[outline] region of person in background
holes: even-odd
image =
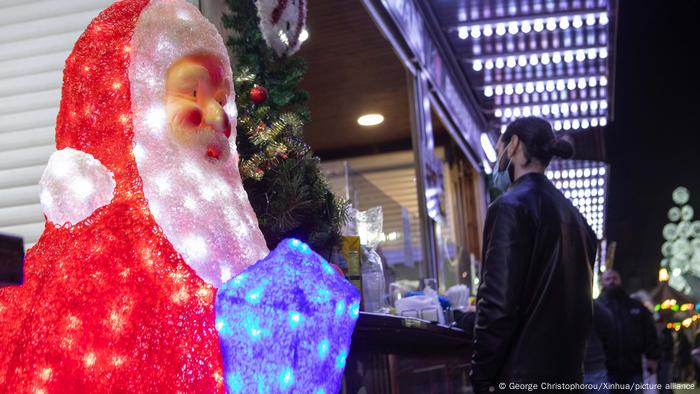
[[[498,159],[493,184],[505,191],[489,206],[485,223],[480,284],[478,288],[471,379],[475,393],[487,393],[499,389],[511,382],[526,383],[581,383],[583,378],[583,362],[586,338],[591,327],[592,313],[592,266],[595,256],[597,241],[595,234],[579,211],[543,174],[553,157],[570,158],[573,154],[573,145],[561,138],[556,138],[550,124],[541,118],[529,117],[516,120],[509,125],[497,143]]]
[[[657,370],[657,363],[660,357],[660,347],[654,321],[650,311],[639,302],[629,297],[622,287],[622,283],[619,273],[609,268],[602,275],[603,293],[599,299],[602,303],[612,314],[614,318],[612,342],[608,353],[607,364],[609,378],[611,383],[628,384],[643,383],[642,354],[647,358],[649,373],[654,374]],[[629,390],[613,390],[613,392],[625,392],[629,394]]]
[[[601,388],[603,383],[608,383],[608,377],[606,365],[606,353],[610,346],[613,333],[613,326],[614,322],[611,313],[598,301],[594,301],[593,306],[593,328],[588,336],[584,361],[584,383],[597,385],[598,390],[588,390],[589,393],[609,394],[608,388]]]

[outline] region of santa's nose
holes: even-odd
[[[219,103],[215,100],[209,100],[204,107],[202,123],[206,126],[210,127],[217,132],[221,132],[228,138],[231,134],[231,126],[229,118],[227,114]]]

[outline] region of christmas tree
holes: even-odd
[[[224,26],[234,31],[227,44],[233,54],[236,101],[239,113],[237,129],[237,145],[240,156],[240,171],[250,200],[270,250],[283,238],[296,238],[304,241],[320,254],[329,257],[333,248],[340,241],[340,230],[346,219],[346,202],[333,195],[320,169],[319,160],[303,140],[303,125],[311,119],[308,108],[308,93],[299,88],[299,83],[306,71],[305,62],[300,58],[286,55],[278,56],[266,43],[261,31],[256,2],[249,0],[227,0],[228,12],[223,18]]]
[[[688,294],[698,293],[700,282],[700,220],[694,220],[694,209],[689,205],[690,193],[686,187],[678,187],[673,192],[672,198],[676,206],[672,207],[668,212],[669,223],[664,226],[663,235],[665,242],[662,246],[661,250],[664,257],[661,262],[661,266],[668,269],[670,274],[669,284],[674,287]]]

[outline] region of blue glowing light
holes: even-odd
[[[228,393],[233,393],[237,394],[243,392],[243,381],[240,374],[234,372],[227,376],[226,383],[228,389]]]
[[[286,368],[280,373],[279,380],[280,388],[283,390],[287,390],[291,388],[294,382],[294,374],[292,369],[290,368]]]
[[[326,339],[322,339],[318,346],[318,350],[319,356],[321,359],[325,359],[329,352],[329,341]]]
[[[305,244],[298,240],[284,240],[268,256],[222,286],[217,293],[215,309],[224,366],[224,382],[229,392],[311,392],[319,394],[339,392],[353,330],[359,311],[359,294],[355,287]]]
[[[259,303],[264,289],[263,287],[257,287],[247,293],[245,297],[247,302],[252,303],[250,304],[255,304]]]
[[[295,328],[298,327],[302,319],[302,315],[299,313],[295,311],[290,311],[289,314],[289,323],[291,328]]]
[[[335,367],[341,369],[345,367],[347,358],[347,352],[343,350],[340,353],[336,358],[336,360]]]
[[[335,310],[336,316],[341,316],[345,310],[345,303],[343,300],[339,300],[336,304],[336,308]]]
[[[354,319],[357,319],[359,315],[359,302],[358,302],[351,304],[348,308],[349,315]]]

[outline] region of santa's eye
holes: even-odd
[[[192,95],[195,99],[197,96],[197,91],[196,89],[192,91]]]
[[[286,23],[286,30],[289,31],[291,27],[291,25],[289,21]]]

